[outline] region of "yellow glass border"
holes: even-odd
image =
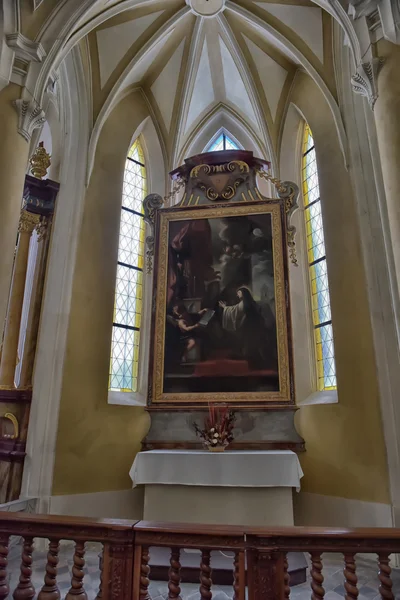
[[[314,334],[313,333],[316,364],[317,383],[319,391],[336,390],[337,386],[325,386],[325,378],[324,363],[322,353],[322,347],[321,332],[319,327],[316,326],[320,324],[319,317],[319,313],[316,309],[317,297],[315,278],[312,277],[314,265],[308,265],[309,283],[309,290],[311,301],[312,318]],[[314,144],[314,139],[309,125],[305,124],[303,137],[302,154],[302,184],[305,228],[306,236],[307,258],[309,264],[315,260],[312,236],[312,230],[311,219],[307,219],[307,214],[306,207],[309,203],[309,193],[306,167],[307,169],[307,157],[306,153],[309,148],[309,139],[313,140],[312,147]],[[335,362],[335,348],[333,358]]]

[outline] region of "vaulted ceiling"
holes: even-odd
[[[91,64],[94,116],[101,119],[127,89],[142,88],[158,126],[170,159],[170,167],[175,166],[179,156],[211,116],[219,113],[228,115],[248,131],[266,157],[277,151],[282,123],[294,77],[298,69],[304,69],[320,81],[327,94],[336,97],[332,56],[332,19],[322,8],[307,0],[282,0],[277,2],[242,0],[216,0],[188,0],[190,7],[182,0],[147,0],[125,9],[126,2],[104,1],[88,19],[96,18],[99,24],[88,35]],[[216,5],[218,14],[210,18],[200,16],[203,11],[212,11]]]

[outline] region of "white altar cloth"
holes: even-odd
[[[213,453],[206,450],[152,450],[138,453],[134,461],[129,474],[134,486],[142,484],[200,486],[251,487],[290,487],[300,491],[300,480],[303,474],[298,457],[294,452],[287,450],[255,451],[227,451],[220,453]]]

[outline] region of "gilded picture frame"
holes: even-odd
[[[200,206],[163,208],[156,211],[155,228],[153,301],[148,399],[148,406],[153,409],[180,409],[203,406],[211,402],[226,403],[237,407],[262,406],[269,408],[290,406],[295,404],[294,391],[292,345],[289,298],[287,237],[285,207],[281,199],[264,199],[259,201],[248,202],[222,203]],[[183,389],[179,391],[166,389],[165,367],[166,361],[166,333],[167,321],[170,317],[167,310],[170,263],[169,251],[170,243],[170,231],[178,222],[193,223],[202,220],[210,223],[214,220],[229,220],[230,217],[239,218],[270,219],[273,263],[273,278],[276,333],[277,365],[278,383],[276,389],[266,390],[243,389],[244,379],[240,391],[226,391],[220,389],[221,385],[216,385],[216,389],[197,391]],[[212,376],[207,384],[212,387]]]

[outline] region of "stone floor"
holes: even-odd
[[[340,555],[327,554],[323,556],[324,566],[324,584],[326,600],[337,600],[345,596],[343,581],[342,563]],[[359,582],[359,600],[379,600],[377,570],[376,563],[373,558],[369,559],[360,557],[357,561],[357,574]],[[89,600],[94,600],[98,592],[99,580],[99,568],[98,555],[102,546],[90,543],[87,547],[84,585]],[[72,546],[65,546],[61,548],[58,570],[58,583],[61,593],[63,599],[70,587],[72,560]],[[46,560],[45,552],[35,552],[34,557],[32,580],[37,593],[43,584],[43,577]],[[9,560],[10,588],[13,592],[17,584],[19,575],[19,548],[13,548],[10,553]],[[308,600],[311,596],[310,585],[308,581],[307,583],[291,588],[291,600]],[[149,590],[153,600],[165,600],[167,593],[167,583],[152,581]],[[197,584],[182,584],[182,600],[199,600],[200,597]],[[213,586],[213,600],[229,600],[232,596],[232,589],[228,586]],[[393,590],[396,600],[400,600],[400,569],[392,570]],[[12,598],[11,592],[8,598]]]

